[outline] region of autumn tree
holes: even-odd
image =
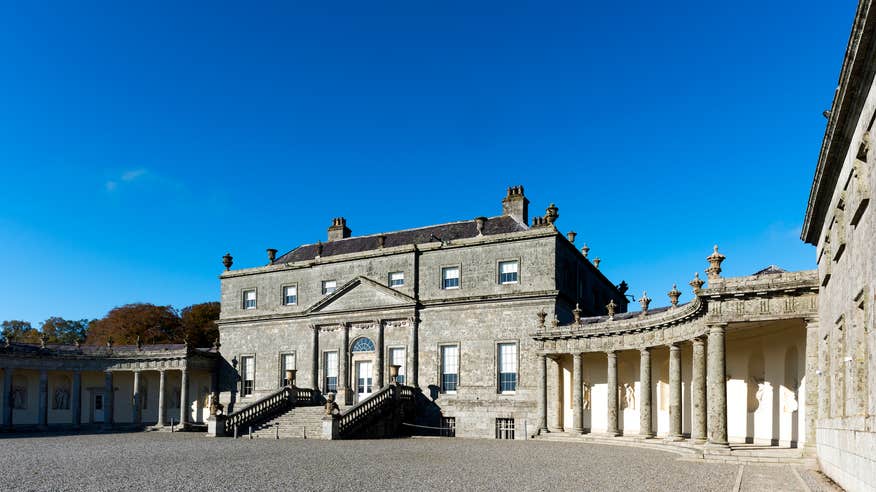
[[[216,322],[219,318],[220,308],[220,302],[207,302],[189,306],[182,309],[180,313],[182,327],[186,337],[188,338],[189,344],[195,347],[208,347],[212,345],[219,335]]]
[[[2,329],[3,338],[6,339],[22,343],[39,343],[41,335],[39,331],[33,328],[30,322],[18,320],[8,320],[0,323],[0,329]]]
[[[42,334],[46,336],[48,343],[73,344],[78,340],[81,341],[85,339],[90,321],[86,319],[76,320],[69,320],[59,317],[51,317],[44,321],[41,327]]]
[[[86,340],[86,344],[99,345],[106,344],[108,339],[112,339],[114,344],[127,345],[136,343],[138,336],[143,344],[181,343],[183,339],[183,335],[181,320],[173,306],[158,306],[146,303],[135,303],[114,308],[104,317],[93,322],[89,328]]]

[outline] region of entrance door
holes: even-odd
[[[357,400],[361,401],[369,396],[373,390],[372,361],[360,361],[356,363],[357,385]]]
[[[95,392],[93,396],[93,422],[98,423],[104,423],[104,405],[105,407],[104,394],[101,392]]]

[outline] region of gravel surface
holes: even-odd
[[[732,490],[738,466],[677,461],[677,454],[627,447],[577,443],[451,439],[418,439],[338,441],[207,438],[202,434],[180,433],[136,433],[60,436],[0,437],[0,489],[29,490],[257,490],[265,489],[322,490],[584,490]]]

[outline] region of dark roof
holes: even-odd
[[[0,352],[9,351],[20,353],[66,355],[121,355],[134,354],[142,352],[172,352],[184,350],[186,344],[167,344],[143,345],[139,348],[135,345],[113,345],[111,349],[104,345],[82,345],[78,346],[63,344],[46,344],[45,350],[38,344],[26,343],[10,341],[8,349],[5,345],[5,341],[0,343]],[[206,353],[215,352],[215,348],[196,348],[192,351],[199,353]]]
[[[775,265],[769,265],[769,266],[753,274],[755,276],[775,274],[787,273],[787,271]]]
[[[384,237],[384,247],[391,247],[436,242],[435,236],[445,243],[450,241],[478,236],[476,220],[470,220],[366,236],[354,237],[322,243],[322,257],[375,250],[379,248],[378,243],[380,236]],[[487,219],[483,232],[485,236],[523,231],[528,228],[509,216],[499,216]],[[277,258],[272,264],[289,263],[314,259],[317,255],[318,244],[307,244],[299,247]]]

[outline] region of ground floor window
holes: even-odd
[[[398,365],[399,367],[397,382],[400,384],[405,384],[405,360],[406,354],[404,348],[390,348],[389,355],[390,365]]]
[[[324,391],[327,393],[337,393],[338,367],[338,352],[325,352],[324,369],[325,378],[324,387]]]
[[[456,417],[441,417],[441,435],[444,437],[455,437],[456,423]]]
[[[455,393],[457,389],[458,383],[459,351],[458,345],[447,345],[441,347],[441,391],[447,393]]]
[[[497,347],[498,385],[499,393],[515,393],[517,385],[517,343],[500,343]]]
[[[280,355],[280,380],[281,386],[288,386],[292,384],[291,380],[287,379],[286,372],[288,370],[295,370],[295,353],[286,353]]]
[[[495,425],[496,439],[515,439],[515,422],[513,418],[496,418]]]
[[[253,394],[254,386],[255,367],[254,360],[254,356],[241,356],[241,363],[242,385],[241,393],[245,397]]]

